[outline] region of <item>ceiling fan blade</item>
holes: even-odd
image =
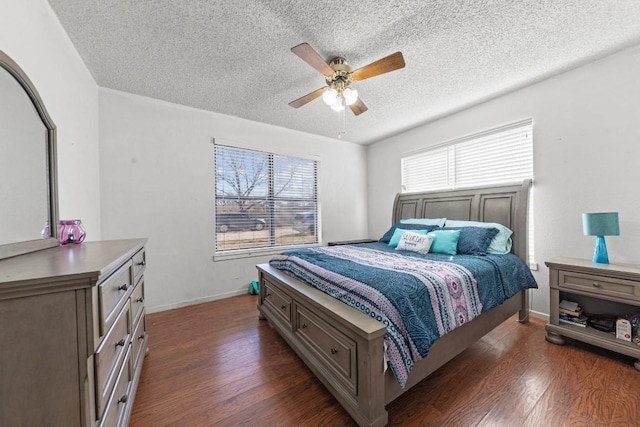
[[[395,52],[395,53],[367,65],[352,72],[352,77],[354,81],[363,80],[392,71],[403,68],[405,66],[405,62],[401,52]]]
[[[290,106],[294,108],[298,108],[317,98],[321,96],[322,94],[326,89],[326,87],[322,87],[289,103]]]
[[[290,49],[292,52],[310,65],[315,69],[321,73],[326,77],[329,77],[333,75],[334,71],[316,51],[307,43],[303,43]]]
[[[367,111],[368,107],[362,102],[361,98],[358,98],[355,103],[349,106],[353,113],[357,116]]]

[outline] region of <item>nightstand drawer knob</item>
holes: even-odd
[[[592,284],[594,287],[598,287],[601,285],[597,282],[593,282]]]

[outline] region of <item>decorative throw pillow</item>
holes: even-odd
[[[402,236],[405,232],[409,232],[409,231],[402,228],[396,228],[393,234],[393,235],[389,241],[388,246],[396,248]],[[423,235],[425,235],[431,230],[414,230],[410,232],[412,232]]]
[[[440,228],[432,225],[414,224],[405,224],[397,223],[392,226],[379,240],[380,243],[389,243],[396,229],[397,228],[401,228],[405,230],[409,230],[413,231],[418,230],[425,230],[430,231],[435,230]]]
[[[460,230],[460,235],[457,246],[457,254],[476,255],[486,255],[487,250],[493,239],[497,235],[499,231],[498,229],[493,227],[489,228],[479,227],[455,227],[451,228],[447,227],[443,230],[451,229],[452,230]]]
[[[428,253],[433,241],[433,236],[429,234],[420,234],[416,232],[409,231],[405,231],[402,235],[396,248],[396,250],[400,250],[411,251],[416,252],[422,254],[426,254]]]
[[[410,219],[404,219],[399,222],[402,224],[414,224],[431,225],[435,225],[439,227],[445,227],[446,218],[412,218]]]
[[[431,245],[430,252],[432,253],[436,253],[452,255],[456,255],[457,251],[457,246],[460,235],[460,230],[438,230],[436,231],[431,231],[426,235],[432,235],[434,239]]]
[[[490,254],[505,254],[510,253],[512,245],[511,235],[513,234],[512,230],[501,224],[489,222],[466,221],[454,220],[447,220],[445,224],[446,227],[466,227],[471,226],[489,228],[496,228],[500,231],[492,240],[486,252]]]

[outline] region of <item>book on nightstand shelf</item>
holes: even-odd
[[[572,316],[573,317],[578,317],[582,315],[582,308],[575,302],[564,300],[562,300],[559,305],[559,311],[560,315]]]
[[[577,303],[572,301],[562,300],[559,305],[559,319],[560,323],[564,323],[576,325],[582,327],[586,327],[588,319],[585,315],[582,314],[583,310]]]
[[[559,318],[559,322],[562,323],[570,324],[575,325],[582,327],[586,327],[587,325],[588,318],[586,316],[582,315],[577,317],[573,316],[567,316],[560,314]]]

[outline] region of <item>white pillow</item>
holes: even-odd
[[[434,238],[434,234],[425,235],[416,233],[409,231],[405,231],[402,235],[398,244],[395,250],[401,250],[417,252],[417,253],[424,254],[428,253]]]
[[[471,226],[476,227],[497,228],[499,232],[492,240],[487,250],[487,253],[492,254],[505,254],[510,253],[512,246],[512,242],[511,235],[514,233],[510,229],[499,223],[484,222],[471,221],[453,220],[447,220],[445,226],[446,227],[467,227]]]
[[[434,225],[440,227],[444,227],[445,222],[447,218],[414,218],[410,219],[404,219],[399,222],[405,224],[413,224],[430,225]]]

